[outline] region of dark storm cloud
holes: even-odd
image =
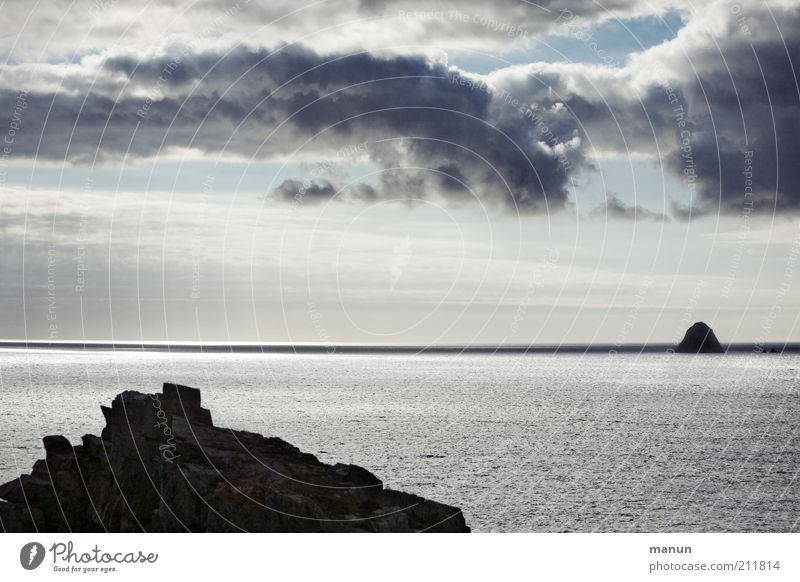
[[[278,198],[287,202],[294,200],[299,202],[304,201],[323,201],[331,199],[337,194],[338,190],[332,183],[327,181],[322,183],[313,182],[311,183],[305,183],[299,180],[291,179],[287,179],[273,190],[273,194]]]
[[[800,211],[800,88],[796,66],[800,61],[800,7],[770,9],[749,5],[744,20],[725,2],[712,4],[673,41],[646,51],[619,70],[564,65],[534,66],[530,75],[511,77],[505,85],[514,94],[523,94],[543,105],[560,101],[580,123],[586,149],[623,156],[647,155],[661,159],[664,168],[677,178],[681,188],[671,210],[681,219],[720,211],[734,213],[750,208],[765,212]]]
[[[604,205],[597,207],[591,213],[596,216],[605,216],[611,218],[630,220],[641,220],[670,221],[669,217],[661,213],[655,212],[638,205],[629,205],[620,200],[616,195],[609,195],[606,200]]]
[[[740,211],[750,205],[762,211],[800,210],[800,88],[796,66],[800,61],[800,11],[796,8],[779,13],[779,27],[764,13],[750,15],[750,26],[762,32],[759,38],[738,37],[739,42],[725,42],[721,51],[709,47],[693,50],[687,63],[698,73],[687,78],[683,87],[690,123],[676,133],[682,147],[668,157],[671,169],[688,181],[694,168],[696,194],[699,200],[696,212]]]
[[[514,106],[493,106],[494,93],[467,85],[448,66],[419,57],[400,56],[381,58],[366,53],[325,57],[304,48],[284,46],[275,51],[237,49],[227,54],[180,54],[143,62],[125,58],[109,59],[104,66],[106,73],[127,76],[128,84],[119,98],[90,92],[85,95],[31,93],[14,154],[81,163],[97,159],[151,156],[170,148],[196,148],[212,156],[223,151],[250,158],[290,157],[296,152],[330,152],[352,143],[366,143],[369,158],[383,169],[383,194],[426,196],[439,191],[450,194],[470,191],[527,208],[561,207],[567,199],[568,173],[563,166],[567,158],[576,166],[582,161],[578,150],[559,157],[552,148],[573,137],[577,126],[565,110],[541,113],[557,131],[543,138],[541,129]],[[0,108],[9,106],[17,94],[0,92]]]
[[[311,204],[325,202],[335,199],[343,201],[370,201],[378,198],[376,190],[370,184],[358,183],[348,186],[334,185],[330,180],[310,181],[302,181],[294,179],[286,179],[272,191],[272,197],[280,201],[301,204]]]

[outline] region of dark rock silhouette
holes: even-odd
[[[111,407],[101,407],[107,423],[100,437],[85,434],[80,445],[73,447],[64,436],[48,436],[43,439],[47,459],[35,462],[32,472],[0,486],[0,524],[6,532],[217,532],[240,531],[267,532],[410,532],[414,531],[469,532],[460,509],[385,488],[378,478],[365,469],[352,465],[327,465],[279,438],[265,438],[258,434],[214,427],[210,412],[200,406],[200,390],[166,383],[161,394],[144,394],[128,390],[116,396]]]
[[[679,353],[725,353],[714,333],[712,329],[706,324],[702,322],[696,322],[687,330],[683,339],[677,347],[675,351]]]

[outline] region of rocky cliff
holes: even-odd
[[[6,532],[240,532],[413,532],[418,531],[469,532],[459,509],[386,488],[378,478],[365,469],[352,465],[328,465],[278,438],[265,438],[258,434],[214,427],[209,411],[201,407],[200,390],[166,383],[160,395],[127,391],[116,396],[111,407],[101,407],[107,423],[100,437],[87,435],[74,448],[64,436],[45,436],[46,459],[35,462],[32,472],[0,486],[0,524]]]
[[[708,325],[702,322],[696,322],[687,330],[683,339],[677,347],[675,351],[679,353],[725,353],[713,331]]]

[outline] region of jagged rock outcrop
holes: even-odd
[[[86,434],[75,448],[64,436],[48,436],[43,439],[47,458],[36,462],[31,473],[0,486],[0,526],[8,532],[185,532],[410,532],[414,531],[469,532],[459,509],[386,488],[378,478],[365,469],[352,465],[328,465],[278,438],[265,438],[258,434],[214,427],[209,411],[201,407],[200,390],[166,383],[160,395],[127,391],[116,396],[111,407],[101,407],[107,423],[100,437]]]
[[[683,339],[677,347],[675,351],[679,353],[725,353],[713,331],[708,325],[702,322],[696,322],[687,330]]]

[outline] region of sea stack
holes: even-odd
[[[85,435],[80,445],[74,446],[63,436],[44,437],[46,459],[35,462],[32,472],[0,486],[0,525],[5,532],[71,533],[90,532],[470,532],[460,509],[387,488],[368,470],[351,464],[326,464],[280,439],[214,426],[210,411],[201,407],[200,390],[174,384],[165,384],[160,395],[126,391],[117,396],[110,407],[101,407],[107,423],[100,436]]]
[[[677,347],[675,351],[678,353],[725,353],[713,331],[708,325],[703,322],[696,322],[687,330],[683,339]]]

